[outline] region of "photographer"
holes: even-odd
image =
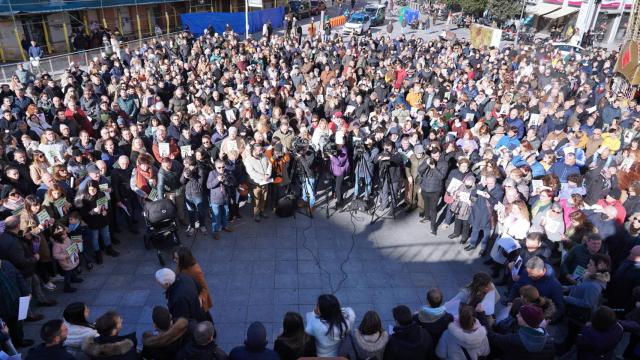
[[[355,165],[355,182],[354,197],[357,198],[360,194],[360,182],[364,181],[364,195],[367,200],[372,193],[372,181],[375,168],[374,160],[378,158],[379,150],[375,143],[373,136],[367,137],[362,143],[362,140],[354,142],[354,157],[353,157]]]
[[[382,196],[380,202],[381,209],[387,209],[389,196],[397,196],[402,175],[405,165],[405,160],[401,153],[397,152],[394,144],[391,140],[387,139],[383,141],[383,151],[375,158],[374,162],[378,165]],[[397,206],[397,199],[391,201],[393,207]]]
[[[186,232],[188,236],[193,236],[196,229],[200,229],[202,234],[206,234],[206,224],[205,226],[206,213],[205,209],[206,203],[203,198],[204,190],[204,183],[207,178],[207,172],[204,167],[198,165],[194,157],[189,156],[184,159],[184,169],[180,181],[185,187],[185,202],[189,220],[189,226]]]
[[[233,229],[228,226],[230,197],[235,193],[234,189],[236,185],[236,181],[232,173],[225,170],[225,162],[219,159],[214,162],[214,168],[209,174],[207,181],[207,187],[210,191],[210,202],[212,213],[212,229],[214,240],[220,240],[219,230],[221,230],[232,233]]]
[[[279,199],[286,195],[287,190],[291,182],[290,171],[290,156],[285,147],[277,138],[274,145],[267,148],[266,155],[272,166],[273,183],[269,185],[271,186],[270,195],[271,199],[269,200],[271,208],[275,211],[276,205]]]
[[[421,191],[424,203],[425,214],[422,222],[430,221],[431,233],[436,236],[437,223],[437,208],[442,192],[443,182],[447,169],[447,163],[442,159],[439,147],[432,147],[430,157],[423,163],[419,166],[418,171],[421,177]]]
[[[294,158],[296,165],[292,170],[294,171],[293,178],[298,180],[298,181],[302,195],[301,197],[304,202],[308,203],[311,212],[312,211],[315,203],[315,193],[314,195],[316,180],[316,153],[310,148],[308,139],[296,138],[293,143],[294,154]]]
[[[346,147],[344,145],[344,135],[339,131],[336,135],[335,149],[327,152],[325,148],[325,154],[329,155],[330,163],[330,171],[334,178],[335,184],[334,190],[336,199],[336,203],[335,208],[337,209],[343,206],[343,192],[342,185],[344,178],[349,172],[350,165]]]

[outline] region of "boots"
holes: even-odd
[[[96,251],[95,254],[96,263],[99,265],[101,265],[103,262],[103,256],[102,251],[98,250],[100,251]]]
[[[108,256],[114,257],[118,257],[120,254],[119,252],[114,249],[110,244],[106,249],[105,252]]]

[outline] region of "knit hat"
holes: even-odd
[[[535,305],[528,304],[521,307],[519,313],[525,323],[530,327],[534,328],[538,328],[544,319],[543,312],[541,308]]]
[[[267,336],[266,329],[262,323],[258,321],[251,323],[247,331],[247,335],[246,339],[245,344],[249,349],[256,350],[262,350],[266,346],[268,342],[266,338]]]
[[[170,269],[166,268],[163,268],[156,271],[155,274],[156,281],[161,285],[170,285],[174,283],[176,278],[176,274]]]

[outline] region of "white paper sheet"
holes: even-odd
[[[27,318],[27,317],[31,295],[27,296],[24,296],[19,298],[19,304],[18,321],[23,320]]]

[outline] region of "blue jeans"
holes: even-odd
[[[223,228],[227,227],[228,221],[229,208],[228,205],[211,204],[212,218],[212,231],[216,232],[221,230]]]
[[[186,207],[188,213],[190,225],[194,229],[197,221],[200,226],[204,226],[206,217],[206,205],[202,197],[185,197],[185,201]]]
[[[314,195],[315,185],[316,179],[311,178],[307,178],[304,184],[301,185],[302,198],[305,202],[309,202],[309,206],[313,207],[315,203],[315,193]]]
[[[362,178],[357,178],[355,182],[354,195],[356,197],[358,197],[360,193],[360,179],[363,179],[365,184],[364,187],[364,192],[365,198],[369,197],[372,191],[372,181],[370,177],[369,178],[365,177],[360,177]]]
[[[88,233],[90,238],[91,244],[94,251],[100,251],[99,238],[102,238],[105,247],[109,247],[111,244],[109,228],[107,225],[99,229],[89,229]]]
[[[489,226],[485,227],[481,227],[473,226],[470,237],[470,245],[476,246],[480,243],[481,249],[486,249],[488,240],[492,232]],[[482,240],[479,239],[479,234],[482,230]]]

